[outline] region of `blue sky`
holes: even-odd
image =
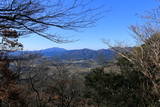
[[[112,42],[122,41],[126,42],[131,45],[133,45],[134,41],[128,28],[131,25],[136,24],[140,24],[143,20],[139,18],[136,14],[141,14],[148,10],[155,8],[158,4],[155,0],[93,0],[94,2],[94,6],[100,5],[104,5],[104,10],[108,9],[111,11],[103,13],[106,15],[101,19],[101,20],[97,22],[95,27],[90,28],[81,30],[77,32],[73,31],[59,30],[52,29],[48,31],[51,33],[56,33],[67,38],[68,37],[71,39],[79,40],[80,41],[70,43],[62,44],[57,44],[44,38],[32,34],[32,36],[23,38],[20,39],[20,42],[24,44],[24,49],[27,50],[36,50],[54,47],[58,47],[68,49],[80,49],[85,48],[94,49],[98,49],[107,48],[107,47],[103,42],[102,44],[102,39],[104,39],[108,40]]]

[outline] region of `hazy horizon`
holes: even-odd
[[[56,48],[68,50],[81,50],[85,49],[97,51],[98,50],[108,49],[110,48],[105,48],[97,49],[85,48],[79,48],[75,49],[77,48],[72,49],[68,49],[59,47],[50,47],[48,48],[36,49],[25,49],[22,51],[36,51],[43,50]]]

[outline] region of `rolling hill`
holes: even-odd
[[[115,55],[116,55],[115,52],[111,51],[113,50],[107,49],[94,50],[88,49],[83,49],[71,50],[67,50],[62,48],[52,47],[54,48],[42,49],[44,50],[28,51],[21,51],[13,53],[15,55],[20,55],[22,53],[24,54],[27,53],[33,54],[32,53],[36,54],[40,54],[45,57],[50,58],[52,58],[50,57],[58,59],[63,60],[96,60],[100,58],[102,58],[106,60],[110,60],[114,59]]]

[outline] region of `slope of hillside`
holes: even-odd
[[[40,54],[45,57],[49,57],[56,58],[62,60],[88,60],[93,59],[91,60],[96,60],[100,58],[102,58],[106,60],[110,60],[114,59],[115,55],[115,53],[109,49],[94,50],[88,49],[71,50],[67,50],[62,48],[57,48],[53,47],[55,48],[43,49],[45,50],[31,51],[25,51],[13,53],[17,55],[18,55],[22,53],[29,53]]]

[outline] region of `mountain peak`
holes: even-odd
[[[44,56],[47,57],[51,57],[55,58],[53,57],[58,58],[64,60],[87,60],[92,59],[96,60],[98,56],[103,55],[107,58],[105,59],[109,59],[109,60],[114,58],[115,54],[112,50],[108,49],[94,50],[85,48],[83,49],[67,50],[63,48],[53,47],[54,48],[50,48],[36,51],[28,51],[28,53],[30,52],[35,53],[39,53]]]

